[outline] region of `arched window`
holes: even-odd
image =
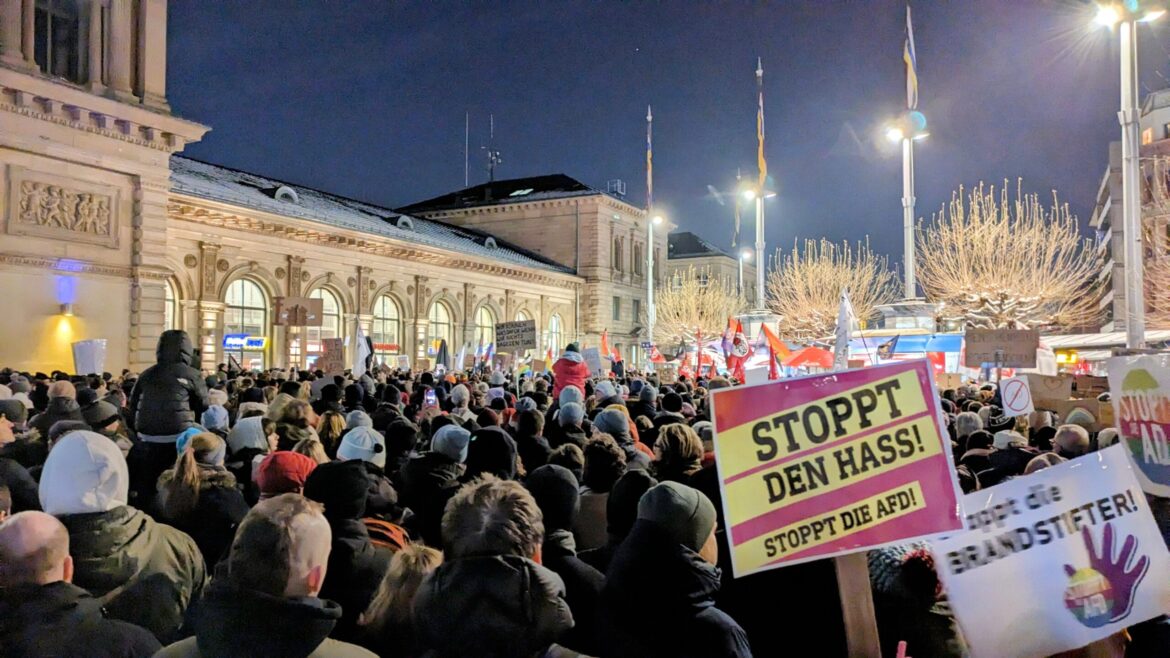
[[[224,347],[225,359],[230,355],[238,361],[241,366],[248,369],[263,369],[266,364],[266,352],[269,323],[269,304],[263,289],[255,281],[245,278],[236,280],[229,285],[225,298],[224,325],[224,335],[244,336],[233,342],[234,347]]]
[[[613,250],[612,255],[613,265],[613,269],[619,272],[623,270],[623,248],[622,239],[619,237],[615,237],[613,241]]]
[[[428,356],[433,356],[437,353],[439,341],[446,339],[449,351],[453,342],[453,332],[452,315],[448,306],[440,301],[435,301],[428,312],[428,327],[426,351]]]
[[[645,259],[643,255],[643,249],[642,245],[637,243],[633,245],[632,254],[633,261],[632,266],[632,270],[636,276],[641,276],[645,273],[643,272]]]
[[[553,314],[549,319],[547,334],[548,334],[548,346],[551,350],[555,359],[562,349],[562,322],[561,317],[557,314]]]
[[[475,317],[475,339],[477,343],[486,346],[495,342],[495,331],[496,317],[492,309],[483,304],[477,311]]]
[[[341,311],[341,305],[336,295],[328,289],[318,288],[309,294],[310,299],[322,299],[322,322],[320,327],[307,327],[307,338],[306,353],[310,360],[310,367],[314,364],[317,357],[321,356],[324,352],[323,340],[331,338],[342,338]]]
[[[390,296],[382,295],[376,301],[373,308],[373,321],[371,334],[376,362],[383,364],[387,364],[391,356],[402,354],[401,335],[401,315],[399,306]]]
[[[181,329],[179,321],[178,304],[178,295],[173,281],[169,280],[165,281],[164,318],[164,330]]]
[[[528,312],[522,309],[516,312],[514,320],[517,321],[526,321],[532,319]]]

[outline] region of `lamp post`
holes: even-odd
[[[647,307],[647,340],[653,344],[653,332],[656,315],[656,311],[654,299],[654,226],[662,224],[663,220],[662,215],[653,215],[647,223],[648,239],[646,254],[646,261]]]
[[[752,186],[743,190],[742,194],[744,199],[755,202],[756,222],[756,229],[755,252],[762,254],[765,247],[764,236],[764,200],[776,197],[776,192],[758,190]],[[764,289],[765,272],[763,265],[757,265],[756,274],[756,304],[761,308],[765,298]]]
[[[1145,327],[1142,235],[1141,231],[1139,137],[1137,23],[1154,21],[1166,13],[1162,7],[1151,7],[1149,3],[1127,2],[1099,5],[1095,23],[1112,28],[1117,26],[1120,40],[1120,110],[1118,115],[1122,130],[1122,225],[1123,257],[1125,261],[1126,347],[1132,349],[1143,348],[1145,343]]]
[[[737,295],[743,295],[744,291],[744,263],[751,259],[752,252],[746,248],[740,251],[738,259]]]
[[[914,142],[924,139],[930,134],[926,131],[926,121],[923,113],[910,109],[903,118],[887,129],[886,136],[891,142],[901,143],[903,159],[903,187],[902,204],[903,208],[904,274],[904,298],[908,300],[916,298],[915,248],[914,235],[914,210],[916,200],[914,190]]]

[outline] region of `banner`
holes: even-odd
[[[1116,446],[965,496],[966,530],[931,544],[936,567],[974,658],[1013,656],[1046,656],[1086,645],[1170,610],[1170,558],[1123,447]]]
[[[1115,356],[1108,361],[1108,378],[1116,426],[1137,468],[1138,478],[1144,492],[1163,497],[1170,497],[1170,408],[1170,355]]]
[[[535,320],[518,321],[499,323],[495,325],[496,339],[495,343],[497,351],[518,352],[531,349],[536,349],[537,345]]]
[[[735,577],[739,577],[765,569],[852,552],[963,527],[958,512],[958,495],[948,438],[939,423],[940,411],[929,362],[920,360],[785,380],[758,386],[722,389],[713,392],[716,456]]]
[[[978,368],[986,365],[1013,368],[1035,368],[1037,361],[1036,351],[1039,347],[1039,332],[1035,330],[993,329],[967,329],[964,335],[965,349],[965,366],[972,368]]]

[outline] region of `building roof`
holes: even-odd
[[[723,250],[694,233],[685,231],[670,233],[668,237],[668,259],[680,259],[713,256],[733,257]]]
[[[399,209],[400,212],[413,214],[512,203],[606,194],[602,191],[591,187],[565,174],[553,174],[530,177],[495,181],[470,187],[409,205]]]
[[[178,156],[171,156],[171,185],[174,192],[200,198],[320,223],[329,226],[461,253],[468,256],[503,262],[513,265],[562,273],[572,273],[572,269],[515,245],[494,238],[484,232],[412,216],[389,209],[307,187],[275,180],[254,174]]]

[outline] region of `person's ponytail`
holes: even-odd
[[[178,519],[194,510],[198,502],[202,475],[195,456],[195,439],[191,440],[176,460],[172,478],[165,485],[162,509],[162,515],[168,519]]]

